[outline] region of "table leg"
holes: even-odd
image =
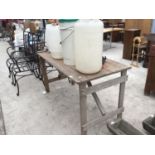
[[[119,97],[118,104],[118,108],[124,107],[123,106],[124,99],[125,87],[125,81],[121,83],[120,82],[119,93]],[[121,72],[121,76],[126,76],[127,72],[127,70],[125,70]],[[121,113],[117,115],[118,120],[119,119],[122,119],[122,113]]]
[[[40,67],[40,69],[42,76],[43,83],[45,87],[46,92],[49,92],[50,91],[49,86],[47,74],[45,64],[45,60],[43,58],[39,57]]]
[[[87,88],[86,87],[86,83],[82,83],[79,85],[79,89],[80,103],[80,112],[81,126],[81,133],[82,135],[86,135],[87,133],[87,131],[83,129],[83,127],[82,126],[87,123],[87,95],[83,94],[83,89]]]

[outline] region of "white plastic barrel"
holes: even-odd
[[[51,53],[53,58],[57,59],[61,59],[63,58],[62,53],[62,47],[60,43],[61,41],[60,30],[58,25],[49,25],[51,26],[47,26],[46,29],[46,37],[45,41],[48,43],[46,44],[48,48]]]
[[[60,23],[61,39],[61,41],[63,53],[64,64],[69,65],[75,65],[74,51],[73,42],[74,30],[74,26],[75,22],[62,22],[64,23]]]
[[[85,74],[91,74],[96,73],[100,71],[102,67],[102,58],[103,40],[103,23],[99,20],[80,20],[75,24],[74,29],[74,41],[75,59],[75,66],[78,71],[81,72]]]
[[[47,24],[46,26],[45,35],[45,44],[48,48],[49,44],[48,46],[49,40],[48,30],[51,29],[49,28],[53,26],[51,24]]]

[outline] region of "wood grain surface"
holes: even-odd
[[[58,70],[71,79],[75,82],[77,83],[81,83],[86,82],[100,78],[106,76],[120,72],[132,68],[130,67],[115,61],[108,59],[107,59],[105,63],[102,67],[100,72],[93,74],[84,74],[77,71],[74,66],[65,65],[63,62],[63,60],[59,60],[53,59],[50,53],[46,52],[42,52],[37,54],[50,64],[52,65]]]

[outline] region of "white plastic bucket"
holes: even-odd
[[[75,65],[74,50],[73,44],[74,28],[74,24],[77,22],[63,22],[65,23],[60,23],[61,40],[61,41],[63,53],[64,64],[69,65]]]
[[[74,39],[75,57],[75,66],[78,71],[81,72],[85,74],[91,74],[96,73],[100,71],[102,67],[102,60],[103,42],[103,23],[99,20],[80,20],[75,24],[74,29]]]
[[[60,43],[61,41],[61,39],[59,27],[58,25],[52,26],[54,25],[51,25],[47,27],[46,30],[46,38],[45,40],[47,43],[48,50],[51,52],[53,58],[57,59],[61,59],[63,58],[62,53],[62,47]]]
[[[46,26],[45,35],[45,44],[47,47],[48,48],[49,48],[49,44],[48,46],[49,42],[49,37],[48,33],[49,29],[53,26],[51,24],[47,24]]]

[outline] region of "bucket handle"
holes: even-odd
[[[62,30],[73,29],[73,26],[71,26],[69,27],[62,28],[61,26],[60,30]]]
[[[61,44],[68,38],[72,35],[74,31],[73,27],[67,27],[69,28],[60,29],[62,30],[71,29],[72,30],[68,36],[65,37],[67,38],[64,38],[64,39],[60,41],[60,45]]]

